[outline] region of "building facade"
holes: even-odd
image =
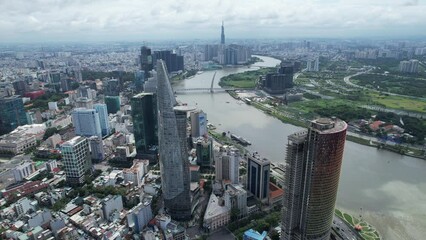
[[[158,146],[157,113],[157,105],[156,94],[150,93],[141,93],[131,98],[132,114],[134,133],[136,149],[138,155],[145,154],[151,154],[156,152],[156,146]]]
[[[343,155],[347,126],[346,122],[335,119],[321,118],[311,122],[311,125],[308,130],[293,134],[288,137],[286,164],[285,189],[283,206],[282,231],[282,239],[317,239],[324,240],[330,238],[330,233],[333,217]]]
[[[265,203],[268,202],[269,192],[270,170],[270,162],[267,158],[262,158],[258,155],[254,154],[252,155],[248,155],[247,175],[247,188],[256,198]]]
[[[90,152],[88,140],[85,137],[77,136],[61,145],[62,161],[64,168],[67,182],[78,185],[83,183],[85,174],[90,173],[92,169],[92,162],[90,156]]]
[[[187,112],[183,109],[174,109],[176,102],[169,80],[165,62],[161,60],[157,60],[158,96],[158,113],[159,155],[164,203],[165,208],[174,220],[187,220],[191,218],[190,182],[189,169],[189,162],[187,161],[186,138],[186,119]]]
[[[96,136],[102,138],[102,134],[100,121],[99,114],[95,109],[77,108],[72,112],[72,120],[75,130],[75,134],[79,136],[83,136],[87,137]]]
[[[0,135],[10,132],[19,126],[24,125],[28,123],[26,112],[24,108],[23,101],[21,97],[15,96],[11,96],[9,97],[4,97],[0,98]]]
[[[102,135],[102,136],[106,136],[110,134],[111,132],[108,115],[107,109],[107,105],[105,104],[94,104],[94,108],[98,113]]]

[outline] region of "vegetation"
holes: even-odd
[[[227,76],[220,79],[219,85],[222,87],[249,88],[255,88],[257,84],[259,77],[264,75],[268,73],[276,71],[276,69],[274,68],[263,68],[256,70],[252,71],[248,71],[241,73],[232,74]]]
[[[363,220],[361,219],[356,218],[347,213],[341,211],[337,209],[335,209],[335,215],[347,223],[352,227],[359,226],[362,228],[359,232],[359,233],[362,238],[362,239],[369,240],[379,240],[381,239],[380,235],[375,228]]]
[[[353,82],[359,85],[386,92],[389,92],[403,95],[421,97],[426,97],[426,79],[418,78],[414,76],[405,77],[401,76],[390,75],[376,74],[364,74],[353,77]]]
[[[119,79],[123,82],[133,81],[135,78],[134,74],[133,72],[115,71],[109,72],[89,71],[82,71],[82,76],[83,80],[93,80],[107,78],[112,78]]]
[[[47,128],[43,136],[43,140],[45,140],[51,136],[59,132],[57,128],[55,127],[51,127],[53,128]]]
[[[48,108],[48,102],[56,102],[66,97],[66,94],[60,93],[56,93],[48,92],[43,95],[33,100],[32,100],[26,105],[27,109],[31,109],[38,108],[42,111],[47,110]]]
[[[234,221],[228,225],[228,229],[235,235],[237,239],[242,239],[244,232],[249,229],[253,229],[261,233],[261,232],[265,231],[269,232],[270,230],[278,225],[281,215],[279,208],[270,213],[262,212],[257,213],[249,216],[243,219],[236,221]]]

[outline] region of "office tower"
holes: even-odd
[[[200,110],[198,110],[190,113],[191,125],[191,135],[193,138],[197,138],[201,136],[205,136],[208,134],[207,127],[207,114]]]
[[[321,118],[311,122],[311,124],[308,130],[293,134],[288,137],[287,152],[286,160],[285,191],[283,206],[282,231],[282,239],[330,239],[330,230],[333,218],[344,148],[346,134],[347,124],[343,121],[335,119]]]
[[[235,184],[228,184],[227,186],[226,184],[225,197],[225,206],[226,206],[230,209],[238,209],[239,213],[238,217],[244,217],[246,216],[248,212],[247,205],[247,194],[246,190],[244,190],[242,186]]]
[[[102,138],[101,123],[100,125],[99,115],[98,113],[95,109],[77,108],[73,110],[72,115],[72,120],[75,130],[75,134],[79,136],[86,136],[84,137],[97,136],[101,138]]]
[[[134,233],[141,233],[143,229],[149,222],[153,217],[153,216],[150,203],[139,203],[138,205],[134,207],[130,210],[129,211],[127,215],[127,223],[129,228],[131,228]]]
[[[270,162],[267,158],[262,158],[258,155],[254,154],[252,155],[248,155],[247,176],[247,189],[258,199],[262,202],[266,203],[268,201],[269,193],[270,168]]]
[[[91,158],[93,162],[99,162],[104,160],[105,158],[105,152],[103,144],[103,140],[97,136],[93,136],[89,138],[90,148],[91,154]]]
[[[156,152],[156,146],[158,146],[157,123],[157,104],[156,95],[152,93],[141,93],[131,98],[132,115],[134,131],[135,142],[137,153],[140,157],[141,154],[151,154]]]
[[[12,84],[15,91],[15,94],[23,96],[29,89],[29,87],[27,83],[28,82],[23,79],[18,79],[20,80],[15,80]]]
[[[197,163],[199,166],[206,167],[210,167],[212,166],[213,158],[213,144],[212,139],[208,138],[203,138],[201,137],[197,139],[196,146]]]
[[[90,153],[88,141],[85,137],[77,136],[62,144],[61,147],[62,161],[64,168],[66,176],[66,181],[71,184],[76,184],[76,185],[84,183],[84,177],[86,173],[91,173],[92,164],[90,156]]]
[[[221,33],[221,44],[225,44],[225,38],[224,27],[224,23],[222,20]]]
[[[151,53],[151,49],[147,47],[143,46],[142,48],[141,46],[141,51],[140,60],[141,70],[144,71],[145,75],[146,78],[150,77],[150,71],[154,70],[153,69],[153,61]]]
[[[107,105],[105,104],[94,104],[94,108],[97,112],[99,117],[102,135],[102,136],[106,136],[110,134],[111,132],[108,115],[107,109]]]
[[[184,71],[184,67],[183,56],[179,56],[171,51],[169,50],[163,50],[161,51],[155,51],[154,54],[154,63],[161,59],[162,60],[166,63],[167,68],[168,72]]]
[[[293,67],[291,63],[282,63],[280,67],[277,72],[278,73],[268,73],[261,82],[263,89],[267,92],[271,94],[280,94],[284,93],[286,89],[294,87],[293,86]]]
[[[105,96],[104,101],[107,106],[107,110],[108,114],[116,114],[120,109],[121,101],[119,96]]]
[[[145,79],[145,72],[142,70],[138,70],[136,71],[135,72],[135,76],[134,83],[136,92],[141,92],[143,91],[143,87]]]
[[[186,136],[181,135],[186,133],[186,122],[183,124],[182,121],[183,113],[187,114],[186,111],[174,110],[173,107],[177,104],[174,96],[167,73],[165,62],[161,60],[157,60],[158,96],[158,125],[159,147],[159,152],[162,186],[165,210],[176,220],[188,220],[191,216],[191,210],[189,169],[188,165],[187,156],[185,147],[186,143]],[[185,129],[178,129],[184,125]],[[178,118],[180,119],[178,124]]]
[[[27,124],[28,122],[27,116],[24,107],[23,102],[21,97],[15,96],[6,97],[0,98],[0,135],[2,135],[11,132],[19,126]]]
[[[210,61],[217,57],[218,53],[218,45],[205,45],[204,56],[204,60],[206,61]]]
[[[221,151],[217,154],[219,155],[216,159],[215,166],[215,170],[216,180],[230,180],[232,184],[238,184],[239,182],[239,167],[240,157],[239,150],[233,147],[228,147],[221,149]]]
[[[120,84],[118,79],[109,79],[103,82],[103,91],[105,96],[119,96],[120,90]]]

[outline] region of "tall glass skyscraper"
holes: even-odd
[[[176,102],[169,80],[165,62],[161,60],[157,60],[158,96],[158,125],[159,147],[159,154],[162,184],[162,189],[165,209],[171,216],[174,220],[189,220],[191,216],[190,180],[189,173],[189,163],[187,159],[186,140],[186,111],[182,109],[174,109]]]
[[[155,149],[152,147],[158,146],[157,123],[157,105],[156,94],[152,93],[140,93],[131,98],[132,115],[134,131],[136,149],[139,156],[142,154],[150,154],[155,152]]]
[[[326,240],[330,239],[330,233],[333,217],[343,155],[346,134],[347,124],[343,121],[335,119],[321,118],[316,120],[312,121],[308,131],[304,131],[293,134],[288,137],[286,162],[285,191],[283,206],[282,229],[282,239],[313,239]]]
[[[72,120],[75,130],[75,134],[79,136],[86,136],[84,137],[97,136],[101,138],[102,138],[101,124],[99,118],[99,114],[95,109],[77,108],[72,112]]]
[[[23,102],[21,97],[15,96],[7,97],[0,98],[0,135],[8,133],[12,131],[19,126],[24,125],[28,123],[27,116],[24,107]]]
[[[102,136],[106,136],[110,134],[111,132],[108,115],[107,109],[107,105],[105,104],[94,104],[94,108],[98,113],[101,128]]]

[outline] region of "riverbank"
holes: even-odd
[[[354,142],[363,145],[380,149],[391,151],[399,154],[417,158],[421,159],[425,159],[424,152],[418,149],[412,148],[407,146],[395,145],[390,145],[380,142],[367,139],[353,135],[347,134],[346,140]],[[254,107],[269,115],[274,117],[280,120],[281,122],[291,124],[295,126],[306,128],[309,126],[309,121],[305,121],[294,118],[292,118],[290,114],[285,114],[282,112],[267,107],[263,104],[258,102],[253,102],[249,103]],[[235,92],[236,91],[227,91],[233,98],[237,100],[241,100]]]

